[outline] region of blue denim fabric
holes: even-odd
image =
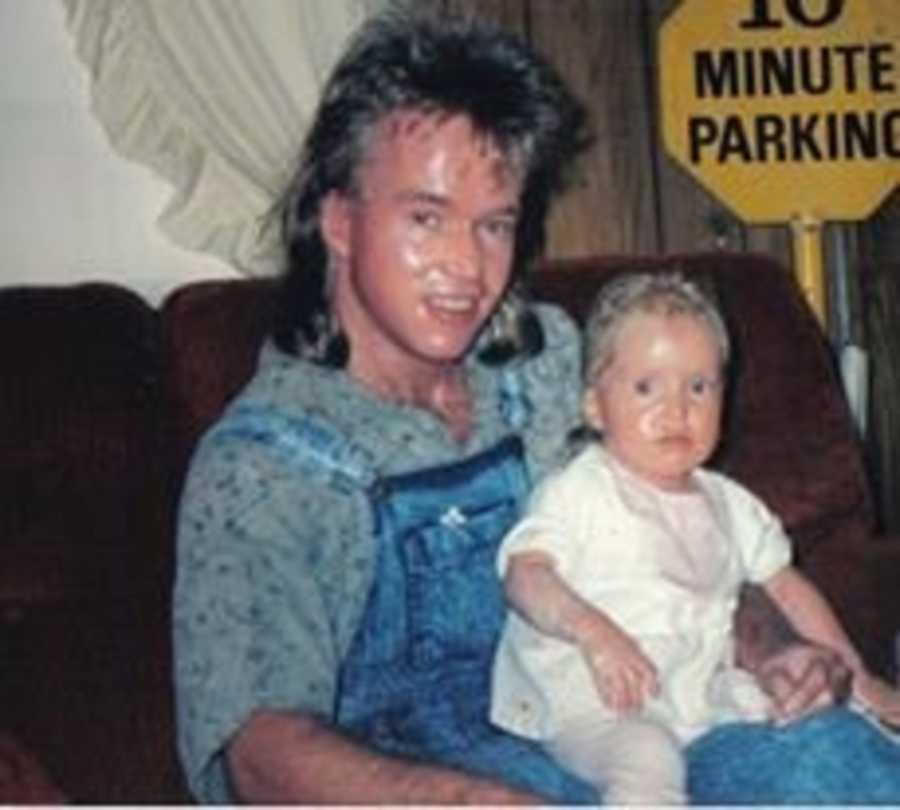
[[[731,724],[714,729],[693,743],[687,751],[689,764],[689,788],[693,803],[711,805],[752,804],[834,804],[900,804],[900,746],[869,721],[849,709],[833,708],[781,728],[765,724]]]
[[[456,464],[383,480],[372,499],[377,518],[378,563],[365,617],[342,668],[337,724],[383,751],[438,762],[520,786],[557,803],[597,803],[598,797],[591,787],[560,769],[536,744],[510,736],[488,723],[491,660],[506,610],[494,563],[498,543],[519,513],[528,485],[519,440],[510,438],[493,449]]]

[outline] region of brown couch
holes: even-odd
[[[198,437],[250,375],[274,289],[269,281],[198,282],[178,289],[156,310],[122,287],[108,284],[0,289],[0,492],[0,802],[69,800],[96,803],[177,803],[190,801],[175,757],[168,619],[172,570],[174,510],[187,461]],[[707,279],[722,302],[737,344],[736,378],[728,408],[726,436],[717,464],[760,494],[782,517],[795,540],[799,562],[829,595],[871,663],[887,673],[899,599],[893,595],[900,566],[900,541],[878,535],[860,449],[821,333],[788,272],[762,256],[711,254],[679,257],[687,273]],[[624,268],[661,268],[661,258],[600,257],[552,264],[537,276],[538,296],[561,302],[581,318],[600,280]]]

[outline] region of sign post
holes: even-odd
[[[793,267],[799,284],[812,308],[823,325],[826,321],[827,301],[826,285],[824,272],[822,242],[822,223],[813,217],[793,217],[790,223],[793,241]]]
[[[827,221],[852,221],[869,217],[900,181],[900,7],[897,0],[683,0],[662,24],[659,35],[660,95],[663,141],[668,152],[696,179],[749,224],[789,224],[794,238],[794,271],[812,307],[824,326],[827,311],[822,254],[822,224]]]

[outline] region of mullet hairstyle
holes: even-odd
[[[352,194],[376,126],[391,113],[403,110],[443,116],[468,116],[476,132],[498,148],[509,164],[522,169],[521,212],[517,227],[510,288],[479,342],[481,361],[498,365],[516,355],[540,352],[544,339],[537,319],[528,307],[523,284],[526,273],[544,248],[546,219],[551,200],[565,188],[572,164],[589,143],[584,108],[571,94],[556,71],[526,44],[510,32],[482,21],[416,12],[412,4],[371,18],[356,34],[329,79],[300,156],[299,166],[283,197],[281,213],[287,265],[279,283],[272,337],[279,349],[325,366],[345,367],[350,348],[331,315],[329,260],[319,227],[320,205],[330,191]]]

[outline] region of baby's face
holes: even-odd
[[[713,333],[703,320],[688,314],[669,315],[638,312],[627,317],[615,343],[612,361],[585,393],[584,404],[587,423],[603,433],[605,447],[628,469],[664,490],[682,490],[689,487],[691,472],[711,457],[719,438],[723,390],[722,359]]]

